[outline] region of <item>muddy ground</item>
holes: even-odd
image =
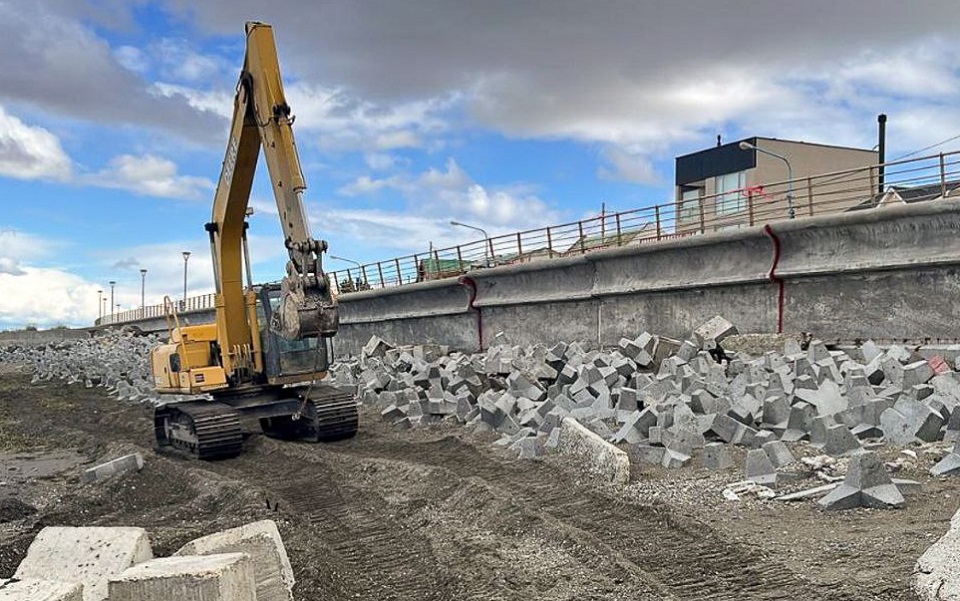
[[[362,412],[360,434],[352,441],[316,446],[251,437],[241,458],[202,464],[154,454],[150,408],[116,401],[100,390],[51,382],[30,386],[28,375],[0,372],[0,577],[11,576],[35,534],[46,525],[144,526],[149,532],[156,555],[169,554],[194,537],[267,517],[278,522],[297,578],[297,600],[426,600],[751,599],[910,600],[910,572],[917,557],[945,531],[960,502],[960,481],[935,481],[924,474],[933,457],[907,463],[898,476],[923,480],[923,489],[900,511],[860,510],[822,514],[813,502],[789,504],[752,498],[733,503],[722,498],[723,483],[739,480],[736,470],[721,475],[693,467],[677,470],[641,469],[628,487],[594,486],[560,458],[521,462],[489,443],[494,437],[446,424],[410,431],[383,424],[374,412]],[[143,471],[84,487],[78,479],[83,468],[133,450],[145,454]],[[788,485],[797,488],[818,483],[810,479]]]

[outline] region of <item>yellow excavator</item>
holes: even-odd
[[[332,352],[331,341],[339,326],[338,307],[320,261],[327,242],[312,238],[302,201],[305,186],[292,129],[294,118],[285,99],[272,27],[261,22],[246,23],[246,56],[237,87],[229,140],[214,200],[212,220],[205,227],[210,241],[216,287],[216,323],[199,325],[182,325],[174,310],[170,310],[170,339],[151,352],[151,367],[158,393],[211,396],[212,400],[175,401],[156,408],[154,421],[157,447],[202,459],[231,457],[241,453],[244,435],[258,429],[269,435],[325,441],[352,437],[358,429],[358,411],[353,392],[340,390],[319,381],[326,376]],[[261,147],[265,155],[289,259],[281,284],[253,286],[246,233],[249,197]],[[242,282],[246,264],[247,286]]]

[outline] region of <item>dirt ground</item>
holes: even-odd
[[[521,462],[489,443],[494,438],[450,424],[406,431],[380,422],[376,413],[363,411],[359,436],[341,443],[314,445],[251,437],[241,458],[209,463],[192,462],[153,453],[151,411],[147,406],[119,402],[99,390],[50,382],[31,386],[27,375],[0,372],[0,577],[10,577],[36,533],[46,525],[142,526],[149,531],[155,554],[169,554],[194,537],[267,517],[278,522],[296,575],[296,599],[460,600],[737,599],[905,600],[913,598],[909,586],[912,565],[923,550],[943,534],[960,503],[960,482],[931,480],[924,471],[934,459],[922,456],[896,475],[923,481],[923,489],[900,511],[861,510],[821,513],[813,502],[787,503],[749,498],[734,503],[721,497],[723,484],[739,480],[736,470],[722,475],[691,467],[678,470],[640,469],[627,487],[598,486],[586,481],[559,457]],[[134,450],[145,454],[143,471],[83,487],[78,478],[83,468]],[[789,485],[796,489],[817,484],[809,478]]]

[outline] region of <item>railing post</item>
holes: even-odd
[[[702,234],[705,233],[705,211],[704,206],[703,197],[698,197],[698,203],[699,215],[700,229]],[[716,195],[714,198],[715,205],[717,201]]]
[[[517,232],[516,236],[517,240],[518,259],[519,261],[521,254],[522,256],[522,250],[521,233]]]
[[[548,258],[553,258],[552,240],[551,229],[549,226],[546,229],[546,233],[548,245]]]
[[[380,282],[380,286],[381,288],[385,288],[386,287],[383,273],[382,264],[379,260],[377,264],[378,273]]]
[[[747,195],[748,207],[748,225],[752,227],[755,223],[755,206],[754,201],[755,195],[748,191]]]
[[[403,284],[402,274],[400,266],[399,258],[395,258],[395,266],[397,274],[398,284],[401,285]]]
[[[945,197],[946,193],[945,162],[944,158],[944,154],[941,152],[939,155],[940,182],[941,184],[941,197]]]
[[[585,254],[585,239],[583,225],[583,221],[578,221],[579,239],[581,254]]]
[[[496,264],[495,257],[494,248],[492,238],[488,238],[486,242],[489,249],[489,261],[487,267],[490,267]]]
[[[807,181],[807,187],[808,207],[809,215],[813,216],[814,214],[813,191],[812,178],[808,176]]]
[[[438,279],[442,277],[442,271],[440,267],[440,261],[438,251],[434,250],[433,252],[434,256],[434,264],[436,272],[436,275]]]
[[[413,254],[415,269],[415,282],[421,281],[420,264],[419,258],[417,254]],[[425,277],[425,273],[424,275],[423,277]]]
[[[661,216],[660,205],[655,205],[655,215],[656,227],[657,241],[661,240],[662,234]]]
[[[615,219],[617,235],[617,246],[622,246],[621,220],[621,216],[619,212],[615,214]]]
[[[360,268],[364,286],[369,287],[369,279],[366,270],[366,265],[362,265]]]

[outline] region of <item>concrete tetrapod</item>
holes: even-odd
[[[905,499],[886,471],[883,465],[873,452],[863,452],[853,455],[850,459],[847,473],[842,484],[819,501],[820,509],[847,509],[861,507],[884,509],[905,507]]]

